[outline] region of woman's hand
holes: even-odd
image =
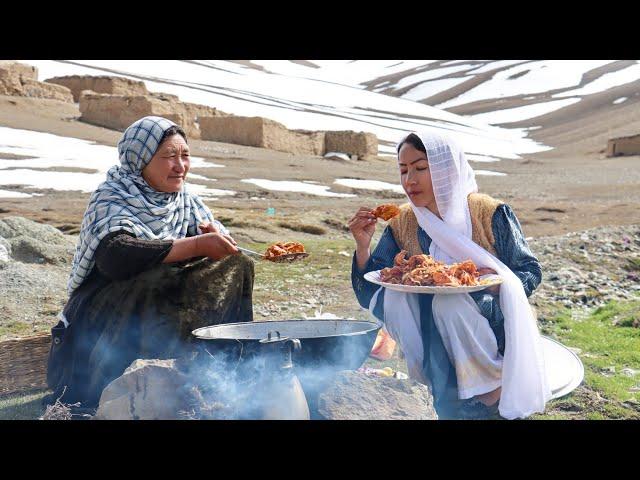
[[[478,269],[478,272],[480,276],[491,274],[497,274],[497,272],[490,268],[484,267]],[[498,295],[499,291],[500,285],[495,285],[486,289],[490,294],[494,295]]]
[[[217,232],[215,233],[204,233],[195,237],[196,239],[196,246],[197,256],[206,256],[214,260],[218,260],[232,254],[237,254],[239,251],[236,246],[235,240],[230,236]]]
[[[350,231],[356,242],[356,264],[361,271],[365,266],[370,256],[370,244],[376,227],[377,219],[372,213],[372,209],[365,207],[361,207],[348,224]]]
[[[365,207],[361,207],[354,216],[348,223],[350,231],[356,242],[357,247],[362,248],[369,248],[376,227],[377,219],[372,213],[372,209]]]
[[[202,234],[211,233],[218,233],[219,229],[211,222],[205,222],[207,223],[202,223],[198,225],[198,227],[202,233]]]

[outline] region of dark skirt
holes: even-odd
[[[233,255],[219,261],[205,259],[185,264],[163,264],[127,280],[110,282],[96,292],[73,316],[68,327],[53,329],[53,339],[48,368],[48,384],[54,392],[49,397],[50,401],[60,398],[65,403],[80,403],[83,408],[95,408],[106,385],[119,376],[136,359],[157,358],[161,359],[182,357],[193,351],[194,345],[191,333],[194,329],[215,324],[253,321],[252,294],[254,275],[254,262],[244,255]]]

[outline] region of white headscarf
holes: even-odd
[[[164,118],[152,116],[148,116],[137,121],[127,128],[118,144],[118,149],[121,165],[112,167],[107,173],[107,178],[92,195],[82,221],[80,234],[73,261],[71,274],[68,283],[69,294],[80,286],[90,273],[95,263],[94,256],[100,241],[111,232],[123,230],[131,233],[140,239],[175,239],[197,234],[198,224],[204,221],[214,222],[213,216],[210,210],[197,195],[190,194],[185,184],[180,192],[172,193],[159,192],[150,187],[141,175],[142,170],[151,160],[161,142],[165,131],[176,124]],[[224,233],[228,233],[222,225],[216,222]]]
[[[525,417],[537,412],[542,412],[551,395],[546,373],[538,329],[521,281],[505,264],[472,241],[472,229],[467,197],[470,193],[478,191],[474,173],[469,165],[461,148],[449,138],[435,131],[414,133],[420,138],[426,150],[436,201],[442,220],[425,208],[411,205],[420,226],[432,240],[429,252],[435,259],[449,263],[459,262],[469,259],[473,260],[479,268],[488,267],[496,271],[503,278],[499,298],[500,306],[504,317],[505,337],[505,351],[502,374],[502,391],[499,406],[500,415],[509,419]],[[416,295],[386,290],[384,308],[387,327],[405,353],[410,370],[418,370],[422,363],[422,349]],[[377,300],[377,293],[372,300],[370,308],[374,307]]]
[[[434,194],[438,208],[443,221],[452,229],[467,238],[472,239],[472,227],[467,198],[469,194],[478,191],[475,175],[459,145],[449,138],[435,131],[427,131],[416,134],[422,141],[426,151]],[[433,241],[430,254],[435,258],[449,264],[455,262]]]

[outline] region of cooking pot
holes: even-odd
[[[378,322],[355,320],[333,319],[295,319],[291,320],[245,322],[216,325],[197,329],[192,332],[200,346],[212,355],[224,353],[228,361],[235,362],[261,354],[269,344],[260,341],[272,336],[298,340],[300,345],[291,352],[294,370],[303,369],[353,370],[359,368],[366,360],[376,339],[377,333],[383,324]]]

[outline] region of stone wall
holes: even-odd
[[[200,129],[197,120],[202,113],[211,117],[224,114],[211,107],[182,102],[174,95],[156,93],[145,95],[117,95],[97,93],[85,90],[80,94],[79,103],[81,115],[81,121],[117,130],[123,130],[142,117],[152,115],[160,116],[170,119],[182,127],[190,139],[201,139]]]
[[[365,160],[378,155],[378,141],[376,135],[364,132],[344,131],[327,131],[325,134],[325,153],[330,152],[337,152],[346,153],[350,155],[355,155],[360,159]]]
[[[18,96],[49,99],[72,103],[73,99],[71,92],[67,87],[37,81],[38,72],[36,67],[16,62],[6,61],[0,62],[0,95]]]
[[[78,103],[82,90],[89,90],[97,93],[101,93],[117,95],[148,95],[149,93],[144,82],[121,77],[109,76],[71,75],[71,76],[54,77],[46,80],[47,83],[55,84],[65,86],[72,92],[74,101]]]
[[[322,155],[324,146],[324,132],[317,132],[301,130],[289,130],[283,125],[275,121],[259,117],[225,116],[227,117],[200,117],[201,139],[264,148],[297,154]]]
[[[640,134],[637,135],[614,138],[608,141],[606,156],[610,157],[628,155],[640,155]]]
[[[378,144],[377,137],[371,133],[347,131],[325,131],[289,130],[283,125],[275,121],[260,117],[227,116],[223,118],[219,117],[200,117],[201,139],[207,140],[265,148],[296,154],[317,155],[323,155],[328,152],[339,152],[357,156],[361,160],[377,156],[378,150]]]

